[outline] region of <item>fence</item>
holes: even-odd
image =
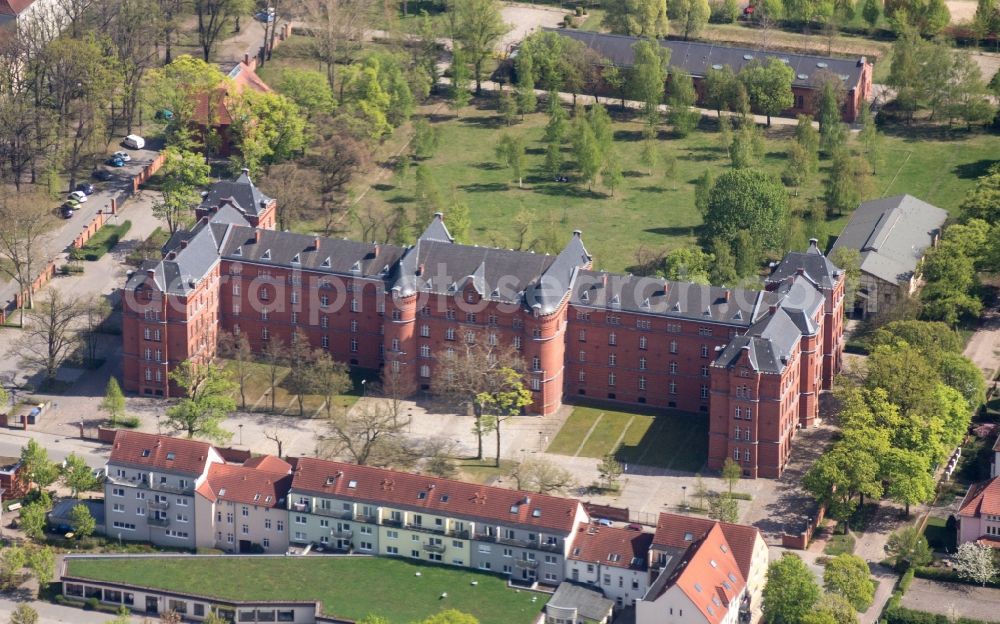
[[[106,224],[108,214],[117,214],[120,206],[138,190],[139,186],[144,183],[159,170],[163,163],[164,157],[161,152],[135,176],[133,176],[131,187],[126,189],[110,200],[110,212],[99,211],[93,219],[85,225],[83,231],[69,244],[76,249],[81,248]],[[58,272],[57,258],[47,263],[32,282],[27,293],[33,296],[53,278]],[[19,292],[0,309],[0,325],[7,323],[10,314],[25,304],[25,292]]]
[[[824,505],[820,505],[817,510],[815,517],[810,519],[804,530],[796,534],[786,533],[782,534],[782,546],[791,549],[805,550],[815,531],[824,518],[826,509]]]

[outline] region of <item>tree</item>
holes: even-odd
[[[657,145],[656,139],[650,135],[643,139],[642,147],[640,153],[640,160],[641,164],[647,167],[647,174],[651,175],[660,162],[660,152]]]
[[[352,385],[348,372],[348,368],[345,364],[335,361],[325,350],[319,350],[314,352],[310,367],[306,372],[312,392],[318,394],[324,398],[324,406],[327,419],[333,419],[334,399],[351,389]]]
[[[681,137],[687,136],[696,127],[701,115],[697,110],[691,109],[697,99],[697,94],[695,90],[692,77],[684,71],[675,69],[670,74],[670,84],[667,103],[669,107],[668,120],[674,127],[674,131]]]
[[[153,205],[153,214],[166,221],[170,234],[174,233],[189,220],[192,207],[200,200],[199,189],[210,184],[210,167],[203,155],[169,146],[163,152],[164,161],[159,173],[163,181],[161,185],[162,199],[155,201]]]
[[[836,151],[833,155],[829,176],[824,183],[824,197],[829,213],[835,212],[839,215],[852,210],[860,204],[868,184],[868,173],[867,168],[861,159],[842,148]]]
[[[623,70],[616,65],[611,60],[605,59],[602,63],[603,69],[601,77],[603,80],[613,92],[617,93],[620,99],[620,110],[625,111],[625,101],[627,93],[626,89],[628,85],[627,75]]]
[[[270,412],[274,413],[275,409],[276,391],[279,382],[281,378],[281,373],[286,365],[287,357],[287,352],[283,341],[277,336],[272,336],[265,344],[261,350],[261,359],[266,368],[268,375],[270,402]]]
[[[11,624],[35,624],[39,622],[39,616],[36,610],[27,604],[21,602],[11,614],[9,622]]]
[[[34,439],[29,439],[26,445],[22,448],[20,457],[25,477],[30,485],[34,484],[39,490],[44,490],[58,479],[58,466],[49,460],[47,450]]]
[[[572,487],[574,480],[572,473],[560,467],[551,461],[542,457],[529,457],[516,466],[510,474],[515,479],[516,489],[538,492],[544,494],[550,494],[560,492]]]
[[[51,219],[43,199],[16,192],[12,197],[5,193],[0,200],[0,258],[5,261],[0,263],[0,270],[18,285],[18,295],[21,300],[20,313],[20,325],[24,325],[25,308],[33,308],[34,299],[32,283],[36,278],[39,267],[44,263],[44,244]]]
[[[946,98],[945,111],[948,115],[950,124],[952,119],[957,118],[965,122],[967,129],[971,129],[973,124],[986,122],[993,118],[994,107],[991,103],[988,89],[983,79],[980,67],[974,58],[967,52],[954,52]]]
[[[771,126],[771,116],[776,115],[793,106],[794,98],[791,87],[795,74],[790,66],[776,58],[772,58],[765,64],[755,61],[748,64],[741,70],[738,77],[745,87],[750,100],[752,111],[767,115],[767,126]]]
[[[871,579],[868,566],[864,559],[856,555],[845,553],[832,558],[827,564],[824,570],[824,586],[827,591],[841,595],[849,601],[856,611],[863,612],[870,606],[874,598],[874,585]]]
[[[887,454],[883,458],[883,472],[887,481],[886,494],[889,499],[905,505],[905,515],[909,516],[911,504],[917,504],[929,501],[935,496],[935,482],[927,458],[914,451],[896,448],[890,448]]]
[[[506,168],[510,168],[518,183],[518,188],[523,188],[523,173],[525,150],[524,144],[521,137],[508,134],[502,134],[495,149],[495,153],[498,161]]]
[[[451,68],[452,72],[452,80],[450,96],[450,106],[455,109],[460,109],[468,105],[471,98],[471,94],[468,89],[468,86],[471,76],[468,69],[466,57],[460,48],[456,48],[453,53]]]
[[[845,275],[845,295],[849,303],[854,301],[854,297],[860,284],[861,271],[860,270],[861,257],[859,250],[842,247],[833,251],[830,255],[830,260],[836,266],[844,271]]]
[[[448,609],[439,612],[436,614],[423,620],[418,624],[479,624],[479,621],[472,615],[453,609]]]
[[[311,118],[318,115],[332,112],[336,105],[331,88],[322,72],[307,69],[287,68],[281,72],[281,79],[277,86],[278,91],[290,99]]]
[[[707,0],[674,0],[668,3],[668,16],[673,22],[677,31],[687,40],[691,37],[698,37],[701,32],[707,24],[711,13],[711,8]]]
[[[0,590],[9,591],[16,589],[22,581],[22,576],[21,572],[27,562],[27,552],[24,547],[12,545],[0,550]]]
[[[259,173],[260,169],[289,159],[304,150],[306,121],[295,102],[280,94],[272,92],[263,93],[250,89],[243,89],[232,103],[234,121],[229,129],[240,154],[233,166],[249,169],[252,175]],[[389,92],[389,101],[386,107],[387,120],[394,127],[408,119],[412,104],[409,88],[404,85],[395,84],[399,90]],[[391,72],[388,80],[399,79],[398,75]]]
[[[733,488],[739,481],[742,476],[742,470],[739,464],[734,461],[730,458],[727,458],[723,466],[721,475],[723,479],[727,483],[729,496],[731,496],[733,492]]]
[[[77,537],[82,538],[88,537],[93,534],[96,529],[96,522],[90,512],[89,508],[84,503],[79,503],[74,506],[70,512],[70,522],[74,532]]]
[[[965,542],[959,546],[957,551],[953,558],[953,566],[960,577],[984,586],[996,577],[998,570],[993,557],[993,549],[989,546],[973,542]]]
[[[911,526],[890,534],[886,547],[886,551],[894,560],[894,564],[897,569],[925,565],[932,560],[931,550],[924,535],[916,528]]]
[[[507,366],[497,370],[494,374],[491,387],[480,392],[476,400],[482,407],[483,416],[481,420],[481,425],[484,431],[491,431],[495,432],[496,447],[495,466],[500,467],[501,445],[501,427],[502,423],[521,413],[521,410],[532,403],[531,393],[524,385],[522,375],[512,367]]]
[[[117,427],[118,419],[125,414],[125,398],[116,379],[113,375],[107,383],[105,396],[101,404],[101,409],[109,414],[111,427]]]
[[[714,259],[712,255],[703,251],[699,248],[685,246],[670,251],[663,260],[663,269],[657,272],[668,280],[691,282],[706,285],[710,283],[709,275]]]
[[[795,139],[798,144],[802,146],[808,158],[810,173],[815,173],[818,168],[819,149],[821,137],[818,131],[813,124],[813,119],[807,115],[798,115],[795,133]]]
[[[513,124],[517,117],[518,113],[516,100],[509,90],[501,88],[497,103],[497,111],[507,127]]]
[[[667,4],[666,0],[619,0],[621,1],[608,3],[602,25],[613,33],[654,39],[664,37],[668,34],[668,27]]]
[[[767,574],[767,582],[762,592],[764,618],[770,624],[797,624],[804,615],[810,612],[820,597],[820,590],[812,573],[799,556],[791,553],[785,553],[781,558],[770,563]]]
[[[663,100],[665,83],[668,73],[670,50],[661,46],[658,42],[649,40],[640,40],[633,45],[634,55],[634,60],[630,76],[628,90],[632,98],[644,103],[644,114],[649,125],[655,125],[659,118],[659,106]]]
[[[510,344],[504,345],[485,336],[467,332],[463,346],[437,357],[436,375],[432,378],[431,393],[453,405],[472,409],[475,421],[473,431],[477,438],[477,459],[483,459],[483,435],[486,431],[485,417],[488,405],[484,403],[489,397],[510,391],[512,382],[509,370],[522,371],[524,367],[519,354]]]
[[[47,522],[47,515],[51,507],[51,501],[46,494],[43,498],[24,506],[20,511],[20,527],[24,534],[30,538],[37,541],[44,539]]]
[[[202,50],[204,62],[208,62],[214,47],[224,28],[233,18],[237,20],[251,11],[253,5],[250,0],[194,0],[193,4],[198,20],[198,43]]]
[[[574,120],[573,137],[573,153],[576,161],[576,165],[582,179],[588,183],[588,188],[590,188],[600,172],[604,157],[602,153],[600,144],[590,124],[584,117],[580,116]]]
[[[720,119],[722,109],[731,110],[735,109],[738,92],[739,82],[731,66],[723,65],[720,69],[710,68],[706,73],[704,81],[704,99],[705,105],[716,110]]]
[[[858,624],[858,613],[847,599],[839,594],[831,593],[824,593],[814,607],[814,613],[824,617],[825,621],[831,624]]]
[[[604,456],[598,464],[597,469],[604,488],[610,491],[618,491],[620,478],[624,471],[622,464],[618,462],[613,453]]]
[[[289,393],[295,395],[298,403],[300,419],[305,417],[304,400],[305,395],[310,394],[313,390],[311,381],[308,372],[312,367],[314,354],[310,346],[308,337],[301,328],[296,328],[292,334],[291,342],[287,350],[288,365],[292,372],[284,379],[284,386]]]
[[[615,189],[619,187],[624,181],[624,175],[621,168],[621,163],[613,151],[607,155],[606,160],[602,174],[603,183],[611,192],[611,196],[614,197]]]
[[[231,361],[231,372],[234,380],[238,386],[240,395],[240,408],[246,410],[247,406],[246,399],[246,393],[247,385],[252,379],[255,366],[252,350],[248,339],[245,334],[223,333],[219,340],[220,354]]]
[[[406,430],[410,421],[408,417],[401,418],[391,407],[390,402],[379,399],[366,399],[350,410],[337,410],[326,420],[326,430],[328,434],[322,442],[324,456],[331,457],[346,455],[352,462],[361,465],[373,465],[384,466],[393,464],[401,440],[401,436]]]
[[[189,360],[183,362],[170,374],[170,378],[183,392],[184,398],[167,410],[165,424],[177,431],[186,433],[190,439],[196,435],[224,443],[233,435],[221,427],[221,423],[237,406],[232,396],[238,386],[224,370],[211,363],[197,365]]]
[[[708,214],[710,194],[715,182],[715,179],[710,170],[706,169],[697,179],[695,183],[695,205],[698,211],[703,217]]]
[[[738,503],[736,499],[727,494],[713,493],[709,498],[709,507],[708,514],[710,518],[727,523],[734,523],[738,521]]]
[[[532,113],[536,111],[537,107],[537,97],[535,93],[535,80],[532,62],[532,58],[529,54],[528,56],[517,58],[517,73],[516,100],[517,108],[521,115],[522,119],[526,113]]]
[[[795,187],[797,196],[800,187],[807,183],[811,172],[810,157],[803,146],[797,142],[793,142],[789,144],[786,159],[786,165],[781,174],[782,181],[786,186]]]
[[[66,486],[70,488],[72,497],[79,497],[80,493],[97,489],[98,483],[92,469],[86,463],[83,458],[75,453],[70,453],[67,457],[62,468],[62,480]]]
[[[839,81],[835,82],[832,78],[823,80],[819,98],[820,148],[829,155],[833,153],[844,144],[846,136],[841,115],[842,86]]]
[[[869,28],[873,30],[877,24],[881,16],[881,3],[877,0],[865,0],[862,10],[862,15]]]
[[[473,65],[477,96],[481,93],[481,85],[485,61],[490,58],[499,39],[510,30],[510,26],[503,21],[499,3],[495,0],[448,0],[448,13],[452,38],[462,51],[466,61]]]
[[[748,121],[743,123],[735,134],[729,148],[729,153],[733,167],[737,169],[749,168],[758,166],[764,157],[764,143],[760,132],[755,123]]]
[[[364,32],[378,19],[382,17],[376,4],[366,0],[307,0],[295,6],[302,11],[303,21],[309,24],[309,35],[307,40],[311,54],[324,68],[329,87],[333,89],[336,83],[336,68],[338,64],[344,64],[362,46]]]
[[[733,241],[738,231],[743,230],[758,233],[760,244],[767,248],[772,248],[778,244],[787,216],[787,194],[779,181],[764,173],[753,169],[736,169],[724,172],[713,186],[709,196],[705,237],[708,241],[716,237]]]

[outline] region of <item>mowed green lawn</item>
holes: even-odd
[[[227,600],[308,600],[322,602],[323,614],[356,620],[373,613],[386,618],[393,624],[408,624],[419,621],[445,609],[456,609],[473,615],[483,624],[530,624],[545,604],[545,598],[531,592],[517,592],[508,588],[501,577],[469,570],[386,558],[313,556],[285,558],[277,557],[243,558],[191,556],[166,558],[73,559],[69,561],[68,574],[91,579],[133,584],[162,590],[184,592]]]
[[[702,468],[707,458],[708,434],[708,416],[670,410],[619,411],[594,407],[577,406],[548,447],[548,452],[565,455],[599,458],[613,452],[620,462],[656,466],[680,471],[695,472]]]
[[[247,411],[269,411],[271,406],[270,393],[271,372],[268,366],[261,363],[252,364],[249,378],[245,384]],[[275,398],[275,413],[290,415],[299,415],[298,397],[290,392],[282,385],[291,373],[291,368],[282,366],[278,370],[276,377]],[[341,409],[350,408],[361,395],[360,379],[354,379],[355,373],[351,372],[355,388],[348,393],[334,397],[334,407]],[[318,395],[306,395],[303,400],[303,409],[307,417],[311,417],[322,411],[325,415],[325,398]],[[225,369],[230,372],[234,381],[238,382],[235,371],[235,362],[223,359]],[[238,408],[242,409],[239,389],[238,386],[233,395],[237,403]],[[377,380],[377,374],[371,371],[367,376],[369,383]]]
[[[721,148],[714,116],[703,118],[700,128],[684,139],[662,130],[658,142],[662,152],[675,158],[674,175],[665,177],[662,165],[651,174],[639,161],[642,123],[634,120],[616,120],[614,149],[626,177],[614,196],[599,184],[592,187],[547,179],[540,170],[544,159],[543,130],[548,118],[546,113],[534,113],[509,128],[497,117],[491,100],[482,100],[456,113],[445,108],[431,120],[441,131],[440,149],[425,162],[448,205],[454,197],[470,206],[472,226],[467,242],[502,247],[517,246],[514,216],[523,209],[533,221],[527,242],[552,229],[562,245],[574,229],[581,229],[596,268],[621,271],[635,264],[635,252],[641,248],[658,251],[694,243],[703,220],[694,205],[694,182],[706,169],[718,176],[731,166],[728,156]],[[867,199],[907,192],[955,213],[965,193],[998,155],[996,136],[958,131],[949,139],[943,131],[902,130],[886,133],[884,163],[871,183]],[[387,208],[402,207],[415,215],[415,181],[412,167],[407,177],[387,179],[366,196],[365,201],[382,202]],[[527,149],[524,188],[519,188],[510,170],[499,166],[493,150],[503,132],[523,137]],[[760,167],[779,176],[793,128],[776,126],[766,131],[765,154]],[[792,201],[796,206],[822,200],[822,184],[830,164],[824,160],[819,171]],[[818,224],[806,234],[825,240],[839,233],[850,215],[842,214]],[[566,172],[572,181],[572,154],[565,148]]]

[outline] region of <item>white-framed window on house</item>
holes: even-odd
[[[427,358],[431,357],[431,353],[429,345],[421,345],[419,349],[419,353],[421,358]]]
[[[359,348],[358,349],[359,344],[357,339],[352,338],[350,341],[350,351],[353,352],[358,352]]]
[[[608,366],[616,366],[616,361],[617,357],[615,353],[611,353],[608,357]]]
[[[421,326],[420,331],[420,336],[425,338],[430,336],[430,329],[428,325],[425,324]]]
[[[646,350],[648,345],[648,338],[645,336],[640,336],[639,341],[639,349],[644,350]]]
[[[320,317],[320,324],[321,328],[328,328],[329,322],[329,321],[328,317],[324,315]]]
[[[700,390],[700,398],[705,399],[709,398],[709,387],[706,385],[701,385]]]
[[[611,386],[615,386],[616,382],[616,376],[614,372],[609,372],[608,375],[608,385]]]
[[[740,449],[738,448],[734,448],[733,455],[734,460],[739,461],[740,459]]]
[[[585,371],[581,370],[578,374],[578,381],[583,384],[586,380],[586,376]]]
[[[329,347],[329,336],[325,335],[321,336],[321,345],[323,349],[328,349]]]
[[[350,311],[353,312],[358,312],[360,309],[360,303],[356,298],[352,298],[350,302]]]
[[[533,356],[532,361],[532,371],[540,371],[541,369],[541,364],[540,357],[537,356]]]
[[[391,350],[395,352],[401,351],[400,350],[400,343],[398,338],[392,338],[391,343]]]
[[[522,347],[522,340],[520,336],[514,336],[513,339],[513,345],[516,350],[520,350]]]
[[[638,380],[639,390],[645,390],[646,388],[646,378],[644,377],[639,377]]]
[[[290,316],[290,320],[292,324],[298,324],[298,312],[297,312],[292,311]],[[295,339],[296,334],[293,334],[292,338]]]
[[[700,356],[704,358],[709,356],[708,355],[708,345],[704,344],[703,343],[700,347]]]
[[[617,340],[616,333],[612,331],[608,335],[608,344],[612,346],[614,346],[617,344]]]
[[[421,365],[419,371],[421,377],[424,378],[429,378],[430,376],[430,369],[428,365]]]
[[[647,366],[647,359],[644,357],[640,357],[639,360],[639,370],[646,370]]]
[[[678,370],[678,366],[677,362],[670,362],[669,366],[669,370],[670,374],[677,374]]]
[[[674,395],[678,394],[677,393],[677,386],[676,382],[672,381],[671,381],[668,386],[669,394]]]
[[[535,377],[531,379],[531,389],[534,391],[539,391],[541,388],[541,381],[539,378]]]
[[[584,350],[580,350],[578,356],[578,361],[581,362],[585,362],[586,360],[586,353]]]
[[[446,330],[446,334],[445,336],[446,340],[452,341],[455,340],[455,332],[454,328],[447,328]]]
[[[673,340],[671,342],[670,340],[669,350],[671,354],[677,354],[678,352],[678,345],[677,341]]]
[[[496,346],[498,343],[497,333],[491,333],[489,334],[488,335],[488,344],[491,346]]]
[[[262,340],[269,340],[269,330],[267,327],[263,327],[261,331],[261,336]]]
[[[751,453],[749,449],[745,449],[744,452],[744,461],[749,462],[751,459]]]

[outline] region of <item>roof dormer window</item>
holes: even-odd
[[[510,506],[510,513],[517,514],[519,511],[519,504],[515,504]]]
[[[420,491],[417,496],[418,500],[423,500],[427,498],[427,493],[423,491]]]
[[[694,536],[693,537],[693,533],[689,532],[685,532],[684,536],[683,537],[684,541],[692,541]]]
[[[272,250],[269,249],[265,250],[262,256],[262,259],[266,260],[270,260],[271,258],[271,251]]]
[[[351,271],[354,272],[359,273],[361,270],[361,265],[360,261],[355,261],[353,265],[352,266]]]
[[[356,488],[357,486],[357,481],[355,480],[351,480],[348,484],[348,488]]]
[[[242,256],[242,246],[239,246],[234,250],[233,255],[236,256]]]
[[[331,261],[330,257],[326,257],[321,264],[322,269],[323,268],[330,268],[331,266]]]
[[[292,258],[291,263],[294,264],[299,264],[301,263],[300,259],[300,255],[298,253]]]
[[[143,449],[141,453],[141,456],[145,458],[150,456],[150,450],[148,449]]]
[[[532,512],[532,516],[536,518],[540,517],[541,515],[541,509],[535,508]]]
[[[168,452],[166,455],[166,459],[171,461],[175,459],[175,453],[171,452]]]

